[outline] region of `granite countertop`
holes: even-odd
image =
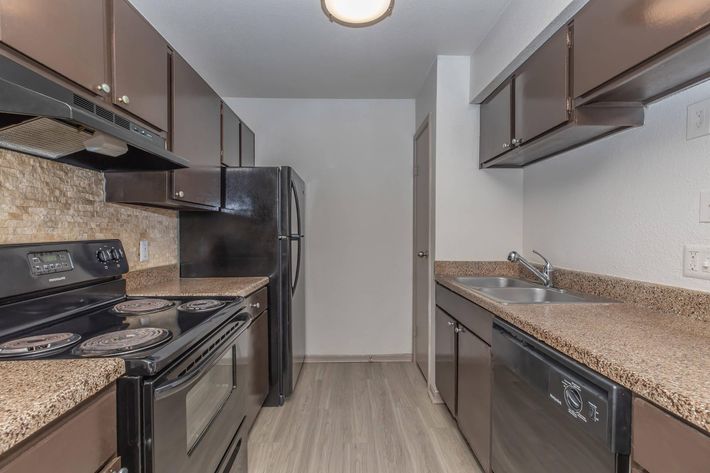
[[[125,372],[123,360],[107,358],[103,359],[46,360],[0,361],[0,379],[2,386],[0,393],[0,456],[20,442],[91,397],[112,383]]]
[[[504,305],[487,298],[456,281],[454,274],[437,271],[436,282],[479,305],[545,343],[704,430],[710,432],[710,322],[657,311],[636,304],[626,303],[602,304]],[[501,274],[491,265],[479,273],[467,271],[466,276],[515,275]]]
[[[268,285],[270,279],[264,276],[246,277],[191,278],[180,278],[177,265],[166,266],[131,272],[126,275],[127,293],[131,296],[212,296],[238,296],[245,297]]]

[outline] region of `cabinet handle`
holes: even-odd
[[[183,198],[185,195],[184,191],[180,191],[182,190],[175,192],[176,197]]]
[[[111,92],[111,88],[109,84],[105,83],[104,83],[97,85],[96,88],[97,91],[103,93],[109,93]]]
[[[118,98],[118,101],[127,105],[128,104],[130,103],[130,99],[127,95],[123,95]]]

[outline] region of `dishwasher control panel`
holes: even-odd
[[[570,416],[574,418],[591,434],[601,439],[606,439],[608,431],[608,404],[607,393],[575,377],[561,369],[550,369],[548,379],[548,390],[549,398]]]

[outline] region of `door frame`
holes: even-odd
[[[416,363],[416,269],[417,253],[416,242],[416,186],[415,182],[416,176],[416,142],[422,133],[428,130],[429,138],[429,182],[428,249],[428,267],[427,276],[429,281],[427,294],[428,306],[428,372],[426,376],[429,394],[434,402],[442,402],[435,385],[434,352],[434,311],[435,307],[434,300],[435,283],[434,281],[435,245],[435,136],[433,114],[428,113],[417,127],[413,137],[412,172],[412,200],[413,204],[412,223],[412,337],[412,361]]]

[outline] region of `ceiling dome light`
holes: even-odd
[[[330,20],[349,27],[363,27],[372,25],[381,21],[385,18],[391,15],[394,7],[394,0],[321,0],[323,10]]]

